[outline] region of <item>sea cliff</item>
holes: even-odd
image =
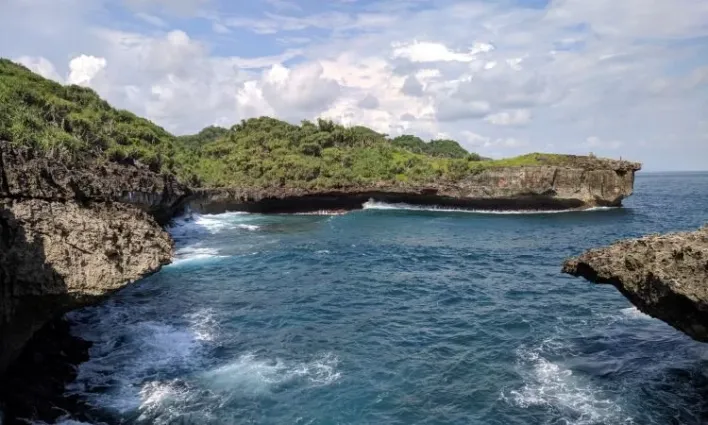
[[[67,311],[96,301],[168,263],[172,255],[172,241],[157,221],[167,219],[185,195],[183,188],[172,178],[163,177],[144,169],[91,162],[59,163],[29,150],[10,147],[7,142],[0,142],[0,374],[13,361],[33,334],[51,319]]]
[[[620,241],[610,246],[591,250],[577,257],[567,260],[563,266],[563,272],[571,275],[583,277],[594,283],[613,285],[641,311],[656,318],[660,319],[699,341],[708,342],[708,225],[696,231],[647,236],[642,238]]]
[[[361,208],[363,203],[372,198],[384,202],[447,206],[460,208],[488,210],[553,210],[580,209],[601,206],[620,206],[623,199],[632,194],[635,172],[641,169],[641,165],[633,162],[604,160],[578,156],[568,156],[567,166],[532,166],[487,168],[455,182],[444,182],[429,184],[411,184],[384,182],[374,185],[353,186],[339,189],[265,188],[196,189],[187,202],[193,211],[216,213],[232,210],[241,210],[255,212],[307,212],[321,210],[352,210]]]

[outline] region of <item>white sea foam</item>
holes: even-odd
[[[210,308],[205,308],[189,314],[186,316],[190,322],[190,327],[196,339],[200,341],[213,341],[217,338],[219,325],[217,321],[214,317],[214,310]]]
[[[615,209],[618,207],[596,207],[584,209],[548,210],[490,210],[468,209],[451,207],[447,207],[431,205],[417,205],[402,203],[389,203],[377,201],[371,199],[363,204],[363,209],[368,210],[403,210],[420,211],[443,212],[454,212],[478,214],[507,215],[527,215],[552,214],[578,212],[582,212],[605,211]]]
[[[557,423],[580,425],[601,424],[634,424],[633,420],[625,415],[617,403],[604,395],[600,389],[594,387],[560,364],[547,359],[541,354],[540,349],[533,350],[521,349],[517,352],[519,371],[525,382],[523,388],[502,393],[502,397],[509,402],[521,408],[540,407],[548,407],[562,415],[562,422]]]
[[[253,231],[260,229],[260,226],[251,223],[261,220],[261,216],[244,212],[228,212],[220,214],[189,214],[178,219],[170,226],[169,230],[172,235],[176,237],[195,236],[209,234],[217,234],[228,229],[241,229]]]
[[[251,231],[255,231],[260,229],[260,226],[256,225],[248,224],[239,224],[238,223],[237,228],[248,230]]]
[[[116,323],[124,323],[139,315],[138,311],[128,311],[128,317],[121,313],[129,309],[115,307],[101,315],[101,322],[92,326],[96,330],[81,335],[94,342],[91,352],[91,359],[79,367],[79,374],[76,381],[66,387],[69,392],[84,395],[90,404],[121,412],[127,412],[139,408],[145,396],[135,386],[159,371],[166,371],[192,366],[199,348],[208,332],[204,329],[184,328],[154,321],[144,321],[117,326]],[[194,327],[201,326],[199,320],[208,322],[207,315],[197,312]],[[110,390],[93,391],[96,387]]]
[[[218,250],[214,248],[202,247],[195,245],[191,245],[179,249],[175,252],[175,256],[171,265],[179,265],[187,262],[202,261],[221,258],[225,258],[227,256],[220,255]]]
[[[249,394],[256,394],[265,393],[275,386],[298,379],[303,379],[311,385],[323,386],[331,384],[340,378],[340,372],[336,369],[338,358],[330,353],[310,362],[302,363],[289,362],[278,359],[274,360],[257,358],[254,354],[247,354],[240,357],[235,361],[202,374],[206,386],[218,391],[239,392]]]
[[[622,315],[630,319],[651,319],[651,316],[648,315],[640,311],[635,307],[628,307],[630,308],[625,308],[621,310]]]

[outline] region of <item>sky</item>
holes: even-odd
[[[246,118],[268,115],[292,122],[323,117],[354,125],[364,125],[389,135],[414,134],[426,139],[448,137],[459,141],[466,149],[495,158],[533,152],[586,153],[641,161],[648,171],[708,170],[708,0],[147,0],[0,0],[0,54],[54,80],[91,87],[114,105],[146,117],[177,134],[195,133],[207,125],[231,126]]]

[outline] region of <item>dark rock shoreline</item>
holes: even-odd
[[[64,396],[64,386],[76,377],[76,366],[87,359],[89,343],[70,335],[69,326],[61,317],[68,311],[97,303],[134,281],[158,270],[171,261],[174,243],[162,227],[186,208],[199,212],[216,213],[232,210],[271,213],[306,213],[324,210],[344,211],[358,209],[371,198],[381,201],[489,210],[518,209],[537,210],[579,209],[597,206],[617,206],[632,193],[635,172],[640,169],[639,164],[621,161],[578,160],[578,167],[513,167],[485,170],[458,183],[421,186],[401,184],[387,184],[322,191],[289,188],[241,189],[190,189],[169,176],[159,175],[140,165],[128,166],[87,161],[62,163],[0,141],[0,409],[6,413],[5,424],[23,423],[22,418],[52,422],[69,411],[75,419],[110,421],[105,418],[91,418],[92,411],[77,399]]]
[[[569,259],[564,263],[563,272],[575,276],[583,277],[594,283],[613,285],[641,311],[649,315],[664,321],[698,341],[708,342],[708,225],[696,231],[672,233],[664,235],[654,235],[641,238],[621,241],[607,247],[591,250],[576,258]]]
[[[85,413],[90,409],[76,396],[64,396],[64,386],[76,378],[78,365],[88,360],[91,343],[70,334],[70,325],[66,319],[60,318],[49,322],[37,332],[27,344],[18,359],[3,377],[3,385],[0,389],[0,397],[5,403],[6,425],[14,425],[27,424],[22,418],[39,418],[44,421],[51,423],[70,413],[77,420],[91,420]]]

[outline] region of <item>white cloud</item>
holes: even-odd
[[[85,86],[88,86],[95,77],[106,67],[107,63],[105,58],[100,58],[92,56],[82,55],[71,60],[69,64],[70,72],[67,81],[68,84],[73,84]]]
[[[278,116],[291,119],[302,118],[315,115],[326,109],[339,96],[340,90],[339,82],[325,76],[323,66],[317,62],[312,62],[290,68],[279,64],[273,65],[269,70],[264,71],[259,81],[250,81],[244,84],[239,91],[239,104],[244,116],[262,115],[260,111],[273,111]]]
[[[407,59],[413,62],[446,62],[450,61],[463,62],[472,62],[478,54],[492,51],[494,47],[487,43],[483,43],[479,42],[464,51],[459,52],[451,51],[448,47],[441,43],[429,42],[415,42],[411,43],[393,44],[393,57]]]
[[[14,61],[23,65],[34,72],[46,78],[54,80],[58,82],[63,82],[63,78],[58,73],[54,65],[47,59],[43,57],[37,57],[23,56],[14,60]]]

